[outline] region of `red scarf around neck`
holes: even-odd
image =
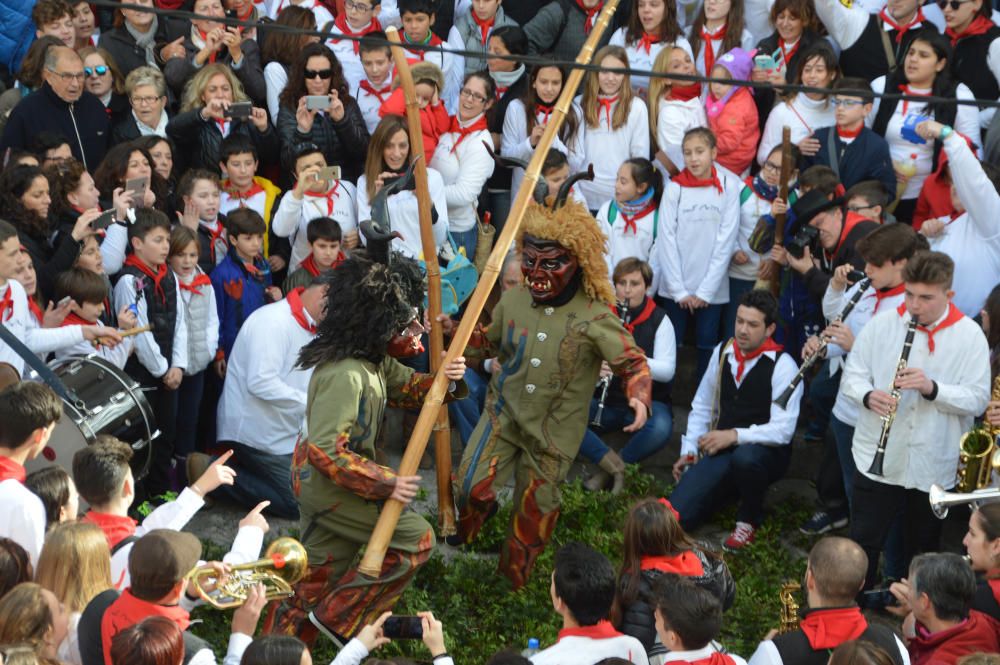
[[[853,130],[847,130],[836,124],[836,131],[838,136],[842,139],[853,139],[858,137],[864,128],[864,123],[863,121],[859,123],[857,128]]]
[[[693,551],[687,550],[675,556],[642,556],[640,562],[640,570],[652,570],[684,576],[697,577],[703,575],[704,570],[700,560]]]
[[[496,17],[487,20],[483,20],[478,17],[474,11],[470,11],[470,15],[475,24],[479,27],[482,46],[486,46],[488,42],[489,34],[495,23]]]
[[[73,312],[68,314],[60,325],[60,327],[75,325],[86,326],[95,325],[95,322],[85,320],[77,314]]]
[[[597,101],[601,108],[604,112],[609,130],[612,130],[612,108],[619,99],[618,95],[611,97],[598,97]]]
[[[887,289],[874,291],[876,302],[873,313],[877,313],[883,300],[903,294],[905,290],[905,283],[902,283],[894,287]]]
[[[222,189],[229,195],[231,199],[239,199],[239,207],[246,207],[246,202],[251,198],[261,193],[265,193],[265,189],[254,179],[246,192],[242,192],[237,188],[228,179],[222,182]]]
[[[178,278],[178,284],[181,290],[190,292],[194,295],[203,295],[203,292],[197,287],[204,286],[211,286],[211,281],[207,274],[201,273],[197,273],[190,283],[186,283],[182,280]]]
[[[800,627],[813,650],[832,649],[844,642],[856,639],[867,629],[868,624],[859,607],[851,607],[815,610],[808,612],[800,622]]]
[[[738,363],[736,375],[736,382],[741,381],[744,375],[746,362],[756,358],[769,351],[782,352],[783,346],[775,342],[772,338],[768,337],[758,348],[746,354],[744,354],[738,345],[734,342],[732,346],[734,356]]]
[[[703,26],[701,30],[701,34],[704,44],[705,76],[711,76],[714,65],[715,57],[714,48],[712,42],[715,40],[724,40],[727,32],[728,22],[713,32],[710,32]]]
[[[715,187],[721,193],[724,191],[715,166],[713,164],[710,178],[701,179],[694,176],[686,166],[681,173],[674,177],[671,181],[683,187]]]
[[[624,233],[626,234],[631,230],[633,235],[637,235],[637,221],[645,217],[656,210],[658,206],[657,202],[651,199],[644,207],[631,216],[618,209],[625,224],[625,228]]]
[[[586,637],[592,639],[607,639],[622,636],[608,620],[603,620],[594,625],[571,628],[565,628],[559,631],[557,641],[567,637],[575,637],[573,636]]]
[[[135,534],[137,525],[135,520],[127,516],[121,516],[108,513],[99,513],[89,509],[81,521],[92,523],[101,528],[108,542],[108,546],[113,549],[120,541]]]
[[[316,263],[315,258],[313,253],[311,253],[300,263],[300,267],[304,269],[313,277],[320,275],[322,271],[321,270]]]
[[[960,33],[956,32],[951,28],[946,28],[945,35],[951,39],[952,47],[956,46],[958,41],[965,38],[984,34],[992,28],[995,24],[988,18],[981,15],[977,15],[967,28]]]
[[[196,28],[198,34],[203,43],[207,45],[208,39],[208,33]],[[213,52],[209,56],[208,61],[215,64],[218,52],[218,48]],[[220,42],[220,48],[222,45]]]
[[[584,6],[583,0],[576,0],[577,5],[585,15],[585,21],[584,32],[589,35],[593,27],[594,19],[601,10],[604,4],[603,0],[594,7],[592,8],[588,8]]]
[[[24,466],[7,457],[0,456],[0,481],[11,479],[15,480],[23,484],[26,478],[26,471]]]
[[[12,288],[8,282],[6,290],[2,298],[0,298],[0,321],[6,321],[10,320],[14,312],[12,296]]]
[[[554,110],[554,106],[536,102],[535,107],[536,120],[539,115],[541,115],[545,118],[542,120],[538,120],[539,124],[546,124]]]
[[[29,310],[39,324],[40,326],[43,322],[44,314],[33,296],[27,296],[27,302]]]
[[[166,295],[162,285],[162,281],[167,275],[167,268],[166,264],[162,264],[157,268],[156,272],[134,254],[129,254],[125,260],[124,265],[133,267],[139,270],[144,275],[153,279],[154,285],[154,291],[160,299],[161,303],[166,303]]]
[[[322,198],[326,200],[327,204],[327,211],[326,216],[332,216],[335,204],[334,203],[334,199],[339,198],[339,181],[335,180],[331,188],[327,191],[322,193],[318,193],[307,190],[305,192],[306,196],[319,199]]]
[[[370,95],[377,98],[382,105],[386,100],[386,96],[392,91],[391,84],[388,83],[383,87],[377,90],[366,78],[359,83],[360,89],[366,92]]]
[[[953,325],[962,319],[965,315],[951,302],[949,302],[947,314],[944,319],[933,328],[918,324],[916,330],[927,334],[928,338],[928,348],[930,353],[934,353],[935,348],[934,335],[944,329]],[[905,303],[901,303],[897,308],[897,312],[901,318],[907,312]]]
[[[898,24],[894,18],[889,13],[887,8],[883,8],[879,13],[879,18],[893,29],[897,30],[897,34],[895,38],[895,44],[900,44],[908,31],[920,25],[925,19],[921,9],[919,9],[913,19],[904,26]]]
[[[919,92],[912,90],[909,86],[904,84],[897,87],[902,94],[914,96],[930,96],[932,92]],[[902,108],[901,113],[905,118],[908,108],[909,100],[902,100]]]
[[[382,31],[382,27],[377,17],[373,17],[367,27],[355,32],[349,25],[346,18],[346,13],[341,13],[335,19],[334,24],[340,33],[348,37],[354,37],[359,38],[376,31]],[[353,39],[352,44],[355,55],[359,54],[359,49],[360,43],[357,39]],[[336,44],[343,40],[335,40]]]
[[[467,136],[475,132],[488,129],[488,125],[484,114],[480,114],[474,123],[463,128],[457,115],[452,117],[449,132],[458,134],[450,151],[453,155],[458,147]]]
[[[199,228],[205,230],[209,235],[209,250],[211,262],[214,266],[217,262],[217,244],[227,244],[225,226],[216,219],[213,227],[207,223],[203,222],[199,222]]]
[[[296,321],[303,329],[312,334],[317,333],[317,326],[310,322],[301,299],[301,295],[306,287],[299,287],[289,292],[286,298],[290,307],[292,315]]]
[[[692,82],[685,85],[681,85],[675,84],[671,86],[667,99],[681,101],[685,102],[700,96],[702,92],[702,85],[697,82]]]
[[[801,35],[800,38],[796,41],[794,45],[786,49],[786,44],[783,39],[779,37],[778,44],[782,54],[784,65],[784,67],[787,71],[788,64],[795,55],[801,44]]]
[[[644,50],[646,54],[650,54],[652,45],[660,43],[662,41],[659,35],[653,35],[644,31],[636,45],[636,48]]]

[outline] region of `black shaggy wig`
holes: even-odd
[[[423,272],[415,260],[393,254],[391,267],[374,261],[364,251],[356,250],[329,275],[326,302],[326,315],[318,327],[317,336],[300,350],[298,366],[303,369],[351,358],[360,358],[378,364],[384,359],[388,342],[413,320],[413,307],[421,307],[425,292],[425,281]]]

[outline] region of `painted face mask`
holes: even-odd
[[[526,234],[523,240],[522,271],[534,302],[549,303],[568,300],[564,295],[568,288],[574,290],[578,284],[577,274],[579,267],[578,260],[568,249],[553,241],[539,239]],[[572,297],[571,291],[567,296]]]
[[[403,331],[393,337],[388,344],[387,351],[388,355],[396,359],[414,357],[425,351],[421,340],[421,336],[425,331],[424,326],[420,323],[419,316],[415,316]]]

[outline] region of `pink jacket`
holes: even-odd
[[[716,161],[723,166],[737,175],[741,175],[750,165],[755,156],[761,132],[759,126],[757,109],[752,94],[748,88],[742,87],[732,95],[719,115],[714,118],[708,117],[709,127],[716,136],[718,153]]]

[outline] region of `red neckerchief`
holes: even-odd
[[[197,273],[190,283],[186,283],[182,280],[178,278],[178,283],[181,290],[190,292],[195,295],[203,295],[202,291],[196,287],[203,286],[211,286],[211,281],[209,277],[203,273]]]
[[[704,42],[705,75],[710,77],[714,66],[715,56],[712,41],[718,39],[724,39],[727,31],[728,23],[725,23],[714,32],[710,32],[703,26],[701,30],[701,36]]]
[[[13,479],[23,484],[26,478],[26,471],[24,466],[14,461],[8,457],[0,457],[0,481]]]
[[[82,521],[91,523],[101,528],[108,542],[109,548],[113,548],[123,539],[136,534],[137,521],[127,516],[120,516],[107,513],[101,513],[89,510],[82,519]]]
[[[557,641],[567,637],[575,637],[573,636],[586,637],[592,639],[607,639],[622,636],[622,633],[618,632],[610,622],[606,620],[601,620],[597,624],[589,626],[581,626],[573,628],[565,628],[559,631]]]
[[[207,44],[208,38],[207,40],[208,33],[196,28],[200,38],[203,42]],[[210,63],[215,63],[218,51],[218,49],[211,53],[208,59]]]
[[[320,275],[321,271],[315,261],[315,257],[311,251],[310,254],[300,263],[300,267],[303,268],[313,277]]]
[[[43,323],[43,319],[44,315],[40,307],[33,297],[29,296],[27,298],[28,307],[30,312],[35,318],[40,325]]]
[[[468,126],[462,127],[457,114],[452,118],[449,132],[459,134],[450,151],[452,154],[456,152],[458,145],[469,135],[477,131],[488,129],[488,125],[486,120],[485,115],[481,114],[475,122]]]
[[[637,49],[643,49],[647,54],[651,54],[651,45],[660,43],[662,41],[659,35],[652,35],[649,33],[644,31],[636,45]]]
[[[306,195],[315,198],[324,198],[327,203],[327,216],[332,216],[334,208],[334,199],[339,197],[339,181],[334,179],[333,185],[327,192],[317,193],[308,190],[304,191]]]
[[[61,327],[76,325],[84,326],[95,325],[94,322],[85,320],[76,313],[70,312],[64,319],[60,326]]]
[[[782,38],[778,37],[778,45],[782,53],[783,60],[785,64],[785,68],[787,69],[788,64],[799,48],[801,44],[801,36],[789,50],[786,50],[785,42]]]
[[[624,232],[626,235],[630,229],[634,235],[637,235],[637,220],[641,219],[657,209],[657,204],[655,200],[651,199],[645,206],[633,215],[630,216],[620,211],[622,219],[625,223],[625,228]]]
[[[620,96],[616,95],[612,97],[598,97],[597,101],[605,113],[609,130],[612,130],[611,109],[612,107],[618,100]]]
[[[301,300],[301,295],[305,288],[301,286],[288,293],[286,297],[293,317],[302,328],[311,334],[317,333],[317,326],[309,321],[305,311],[304,306]]]
[[[476,15],[475,11],[471,11],[470,14],[472,19],[479,28],[481,35],[481,43],[483,47],[487,46],[489,34],[495,23],[495,16],[488,20],[482,20]]]
[[[897,45],[901,43],[906,33],[907,32],[925,20],[922,9],[918,8],[917,12],[913,20],[904,26],[900,26],[888,12],[887,8],[883,8],[879,13],[880,19],[892,28],[898,31],[895,41]]]
[[[692,577],[698,577],[704,574],[704,570],[700,560],[692,551],[688,550],[676,556],[642,556],[640,562],[640,570],[655,570],[660,572]]]
[[[163,279],[167,276],[167,268],[166,264],[160,265],[156,272],[134,254],[130,254],[125,258],[124,265],[134,267],[154,281],[154,291],[160,298],[162,303],[166,303],[166,296],[162,284]]]
[[[215,121],[218,126],[221,133],[223,137],[227,136],[226,128],[230,121],[223,119],[215,119]]]
[[[839,251],[848,235],[853,229],[858,224],[869,220],[854,212],[848,211],[844,218],[842,231],[836,247],[831,253],[824,250],[827,260],[832,261]]]
[[[669,100],[686,101],[699,97],[702,92],[702,83],[694,82],[684,85],[679,85],[675,84],[671,86],[668,97]]]
[[[14,310],[12,298],[12,289],[9,284],[2,298],[0,298],[0,320],[7,321],[11,319]]]
[[[868,628],[868,623],[859,607],[851,607],[813,610],[807,613],[799,624],[813,650],[831,649],[845,642],[858,638]]]
[[[655,309],[655,304],[653,300],[647,296],[645,299],[645,304],[639,315],[633,320],[627,323],[623,323],[623,326],[627,329],[630,334],[634,333],[635,327],[649,319]],[[613,313],[617,313],[614,307],[609,306]]]
[[[256,180],[252,180],[252,183],[246,192],[242,192],[232,185],[230,180],[227,179],[222,182],[222,189],[232,198],[239,199],[239,207],[246,207],[246,202],[251,198],[266,191]]]
[[[539,124],[545,124],[548,122],[551,115],[554,109],[553,105],[548,105],[536,102],[535,107],[536,119],[539,114],[544,114],[544,120],[539,122]]]
[[[758,348],[745,355],[737,344],[732,345],[734,356],[738,363],[736,375],[736,382],[741,381],[745,370],[745,365],[747,361],[754,359],[766,352],[771,351],[779,352],[783,350],[783,346],[774,342],[772,338],[768,337]]]
[[[735,661],[731,656],[715,651],[709,657],[692,661],[666,661],[663,665],[735,665]]]
[[[887,289],[874,291],[876,302],[873,313],[877,313],[881,302],[885,299],[903,294],[905,290],[905,283],[902,283],[894,287]]]
[[[360,89],[377,98],[381,104],[385,102],[384,95],[391,93],[391,84],[388,84],[377,90],[367,79],[360,81]]]
[[[710,178],[701,179],[697,178],[685,167],[682,172],[672,179],[673,182],[683,187],[706,187],[713,186],[721,193],[724,191],[718,176],[716,167],[713,164]]]
[[[249,21],[253,14],[255,7],[253,3],[248,4],[248,10],[242,15],[237,15],[237,18],[242,21]]]
[[[584,29],[585,33],[589,35],[593,27],[593,20],[603,7],[604,3],[603,1],[599,2],[594,8],[586,8],[583,3],[583,0],[576,0],[577,5],[586,16]]]
[[[335,18],[334,25],[344,36],[360,38],[374,31],[381,31],[382,27],[377,17],[373,17],[369,23],[368,26],[357,32],[352,30],[346,20],[346,13],[342,13]],[[355,55],[359,53],[360,42],[356,39],[351,41]],[[334,43],[338,43],[343,40],[334,40]]]
[[[897,86],[900,92],[907,95],[920,96],[930,96],[932,92],[916,92],[910,89],[906,84]],[[909,100],[902,100],[902,115],[905,116],[907,112]]]
[[[958,41],[967,37],[985,34],[995,24],[988,18],[981,15],[977,15],[967,28],[960,33],[955,32],[952,28],[946,28],[945,35],[951,39],[952,47],[956,46]]]
[[[431,32],[425,40],[418,43],[420,44],[430,46],[438,46],[442,44],[442,41],[435,33]],[[421,49],[415,52],[414,59],[408,58],[408,62],[411,64],[417,60],[424,61],[427,53],[427,51]],[[411,42],[404,33],[404,40],[405,44],[418,44],[417,42]],[[413,51],[409,51],[410,53],[414,53]]]
[[[864,122],[862,121],[855,130],[847,130],[836,124],[836,131],[838,136],[842,139],[853,139],[858,137],[864,128]]]
[[[212,264],[216,264],[216,243],[220,240],[225,240],[225,227],[216,219],[214,229],[209,226],[205,223],[200,223],[200,226],[205,229],[210,233],[209,250]]]
[[[944,319],[932,329],[922,325],[917,325],[916,330],[926,333],[928,337],[928,347],[930,354],[935,351],[934,336],[943,329],[952,326],[963,318],[964,314],[951,302],[949,302],[948,312]],[[905,303],[901,303],[897,309],[897,313],[902,317],[906,311]]]
[[[130,589],[126,589],[106,610],[101,621],[101,634],[105,663],[111,663],[111,646],[112,638],[118,633],[140,622],[150,616],[162,616],[167,618],[177,625],[182,631],[186,630],[190,624],[189,613],[178,605],[166,606],[142,600],[131,594]]]

